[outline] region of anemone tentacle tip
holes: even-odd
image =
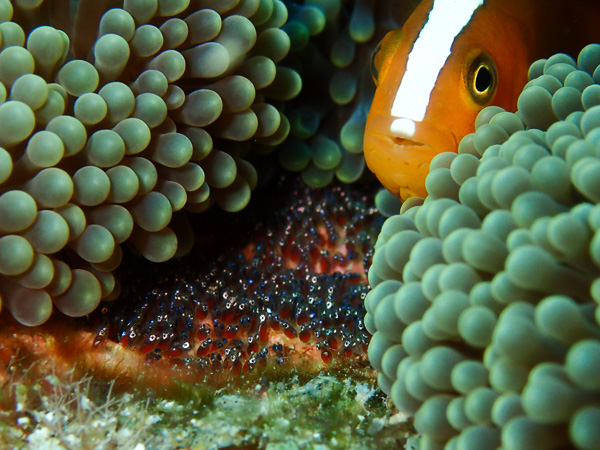
[[[526,445],[535,434],[537,446],[543,442],[583,448],[590,444],[591,432],[599,424],[597,403],[600,325],[598,286],[600,186],[597,179],[600,162],[597,143],[600,130],[599,87],[592,75],[597,72],[599,45],[593,44],[582,49],[577,61],[563,53],[533,64],[529,72],[530,79],[518,100],[519,109],[515,114],[493,107],[481,110],[476,122],[476,131],[462,140],[457,153],[440,154],[433,159],[427,181],[430,196],[424,201],[410,201],[385,222],[377,242],[369,277],[372,289],[365,300],[367,328],[373,335],[368,351],[372,365],[380,372],[379,384],[399,409],[415,414],[415,427],[424,439],[443,445],[459,442],[466,447],[483,442],[510,448]]]
[[[111,298],[116,285],[112,271],[120,265],[123,244],[129,243],[151,261],[163,261],[175,256],[177,247],[190,249],[191,234],[178,234],[181,227],[170,228],[172,215],[180,210],[203,211],[214,203],[231,212],[245,207],[256,184],[256,170],[250,161],[255,138],[264,146],[276,145],[286,137],[289,127],[277,100],[298,95],[300,79],[295,70],[278,63],[288,52],[286,33],[273,33],[283,25],[286,8],[283,3],[270,1],[258,8],[244,4],[226,8],[218,1],[204,1],[200,10],[188,2],[148,2],[129,0],[111,10],[80,1],[74,14],[55,11],[50,18],[42,2],[18,2],[2,6],[2,43],[0,47],[0,215],[0,236],[4,248],[14,249],[19,258],[2,258],[2,301],[21,323],[38,324],[49,317],[47,304],[34,320],[18,312],[16,297],[46,293],[60,311],[73,316],[88,314],[103,299]],[[277,60],[272,60],[269,50],[281,46]],[[269,66],[271,77],[265,80],[261,68]]]

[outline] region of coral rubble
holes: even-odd
[[[369,382],[320,375],[305,383],[295,378],[276,383],[258,382],[250,393],[219,393],[205,404],[189,398],[178,401],[143,397],[136,393],[116,393],[112,388],[88,377],[78,380],[62,380],[55,376],[49,376],[35,386],[20,380],[13,380],[17,392],[15,410],[9,416],[16,416],[17,426],[9,427],[6,413],[0,412],[0,444],[5,448],[47,449],[74,448],[102,448],[160,449],[183,448],[212,449],[251,448],[294,448],[319,445],[329,449],[351,449],[360,450],[398,447],[410,431],[410,421],[405,414],[394,413],[385,406],[383,395]]]

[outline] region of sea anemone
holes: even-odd
[[[161,262],[190,250],[193,238],[184,211],[202,212],[215,203],[232,213],[245,207],[258,180],[256,168],[248,161],[257,143],[267,147],[279,144],[288,135],[289,123],[276,104],[299,94],[302,83],[297,71],[277,64],[287,55],[291,40],[281,28],[287,20],[287,7],[279,0],[246,1],[128,0],[109,10],[109,2],[73,1],[75,20],[64,5],[55,1],[0,1],[0,297],[17,321],[33,327],[47,321],[55,307],[68,316],[83,316],[94,310],[101,300],[117,299],[120,289],[112,271],[120,265],[125,241],[150,261]]]
[[[396,1],[384,0],[369,1],[311,0],[301,2],[285,0],[291,15],[283,28],[290,36],[291,45],[289,54],[283,62],[293,68],[301,75],[304,85],[303,93],[284,107],[290,122],[290,136],[277,150],[280,163],[286,170],[300,172],[304,181],[311,187],[321,187],[331,183],[334,178],[344,183],[353,183],[363,175],[365,164],[363,149],[363,136],[368,112],[375,90],[368,62],[377,43],[386,32],[400,26],[419,2],[412,0],[404,2],[400,5]]]
[[[600,384],[597,379],[600,368],[600,287],[598,275],[600,266],[600,182],[600,44],[585,46],[576,60],[562,53],[534,63],[514,114],[493,106],[480,111],[473,133],[462,139],[458,153],[442,153],[434,158],[426,182],[429,198],[405,201],[400,212],[386,221],[378,238],[369,280],[374,289],[367,295],[365,325],[373,335],[368,352],[371,363],[379,371],[378,382],[399,409],[415,414],[415,427],[421,435],[422,448],[554,448],[570,446],[595,449],[600,438]]]

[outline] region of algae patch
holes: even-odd
[[[217,449],[227,448],[254,449],[291,449],[308,448],[331,449],[366,449],[402,447],[413,426],[406,415],[392,410],[380,391],[369,381],[358,381],[350,377],[338,378],[326,375],[318,375],[306,383],[295,377],[273,382],[265,381],[243,391],[218,391],[207,401],[151,398],[141,393],[114,393],[111,384],[101,383],[89,377],[65,383],[52,375],[36,386],[21,382],[14,382],[14,409],[0,414],[0,445],[13,448],[133,448],[137,450],[172,448]]]

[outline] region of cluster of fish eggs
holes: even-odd
[[[561,53],[531,65],[530,80],[519,97],[517,113],[512,114],[495,107],[486,108],[478,115],[475,132],[462,139],[458,153],[442,153],[434,158],[426,182],[429,198],[405,201],[400,213],[386,220],[377,242],[369,280],[374,289],[367,295],[365,326],[373,335],[368,351],[370,360],[379,373],[379,384],[399,409],[415,414],[415,427],[421,435],[422,448],[529,448],[542,449],[574,447],[585,449],[597,448],[600,434],[600,176],[600,44],[591,44],[582,50],[577,60]]]
[[[287,182],[280,182],[277,190],[285,192],[283,204],[263,220],[252,211],[245,211],[225,224],[216,221],[211,229],[200,230],[213,244],[239,227],[239,223],[253,223],[254,227],[238,243],[230,239],[223,243],[230,250],[220,251],[216,259],[211,254],[199,255],[182,271],[180,263],[170,270],[163,269],[146,291],[148,273],[144,268],[139,272],[124,267],[122,276],[131,281],[124,289],[129,302],[108,303],[98,324],[96,345],[108,338],[145,355],[148,361],[162,360],[175,364],[185,364],[200,373],[245,372],[283,365],[308,368],[316,361],[323,366],[339,360],[345,366],[363,362],[369,337],[364,328],[364,301],[367,291],[365,269],[371,262],[374,240],[383,220],[365,193],[338,186],[315,192],[300,181],[294,181],[292,186]]]
[[[304,85],[303,94],[287,105],[285,110],[290,121],[290,136],[277,150],[279,162],[287,171],[300,172],[304,181],[310,186],[321,187],[331,183],[334,178],[345,183],[353,183],[362,176],[365,166],[363,151],[363,136],[368,112],[374,93],[375,88],[367,62],[377,43],[388,30],[400,27],[414,1],[405,2],[401,5],[389,0],[308,0],[301,2],[284,0],[290,12],[289,21],[282,27],[290,35],[290,53],[283,62],[295,69],[302,77]]]
[[[94,310],[101,300],[115,299],[121,290],[113,274],[123,258],[121,244],[126,242],[150,261],[164,261],[190,248],[192,236],[184,211],[202,212],[215,203],[232,213],[245,207],[257,182],[257,171],[247,159],[255,142],[268,146],[278,145],[289,133],[289,122],[273,103],[294,98],[302,88],[298,72],[277,63],[287,55],[291,40],[280,27],[287,21],[287,8],[280,0],[124,0],[122,6],[100,11],[92,2],[79,2],[76,18],[69,17],[64,30],[47,25],[69,9],[42,2],[0,0],[0,298],[19,322],[32,326],[46,322],[54,306],[68,316],[82,316]]]

